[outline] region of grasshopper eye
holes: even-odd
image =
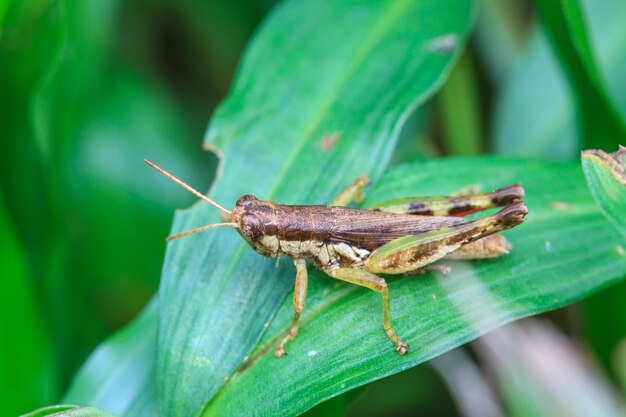
[[[253,242],[257,242],[263,238],[265,233],[265,229],[263,224],[257,216],[249,214],[243,216],[241,223],[243,232],[248,239]]]
[[[251,195],[244,195],[239,198],[236,203],[236,206],[246,207],[252,204],[257,203],[260,201],[255,197]]]

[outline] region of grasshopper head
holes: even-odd
[[[274,221],[274,203],[260,200],[253,196],[249,195],[244,195],[237,200],[235,208],[232,210],[231,221],[238,224],[237,230],[250,246],[262,255],[269,257],[276,256],[278,251],[278,245],[275,233]]]

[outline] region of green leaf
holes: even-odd
[[[48,416],[61,417],[115,417],[114,415],[91,406],[56,405],[42,408],[23,415],[20,417],[44,417]]]
[[[577,114],[581,125],[580,130],[585,147],[608,147],[613,145],[616,139],[620,141],[626,140],[626,126],[611,101],[610,97],[606,91],[603,79],[596,65],[587,35],[586,25],[579,1],[573,0],[558,2],[536,0],[535,4],[556,54],[567,77],[576,103]]]
[[[577,157],[582,139],[577,139],[573,103],[566,80],[545,36],[537,25],[533,30],[524,52],[515,69],[506,78],[497,93],[493,129],[494,150],[502,154],[530,157],[546,157],[572,160]],[[585,0],[584,3],[590,38],[598,65],[607,86],[607,92],[616,106],[622,118],[626,119],[626,79],[623,75],[626,70],[626,26],[622,24],[626,18],[626,3],[620,0]],[[614,148],[619,141],[613,137],[614,144],[605,149]]]
[[[211,194],[221,205],[232,206],[239,196],[249,193],[287,203],[326,203],[359,174],[366,173],[376,180],[383,171],[393,150],[399,131],[408,115],[440,85],[464,43],[473,15],[471,2],[465,0],[427,1],[395,0],[360,4],[310,0],[286,2],[272,13],[248,49],[232,92],[216,114],[207,135],[207,146],[218,148],[222,159],[219,180]],[[159,294],[160,312],[157,378],[159,382],[160,412],[166,416],[198,414],[255,346],[293,285],[294,271],[287,261],[276,270],[273,261],[262,258],[248,248],[232,230],[219,229],[173,242],[168,246]],[[173,228],[175,232],[218,221],[216,210],[204,203],[178,214]]]
[[[156,340],[158,321],[158,310],[155,298],[135,320],[100,345],[92,354],[77,374],[63,400],[64,403],[91,404],[119,415],[134,417],[149,417],[157,415],[157,401],[155,373],[156,355]]]
[[[378,296],[366,290],[335,282],[317,271],[311,270],[310,289],[301,332],[296,342],[289,346],[289,356],[279,360],[271,355],[277,336],[287,328],[292,314],[291,299],[285,300],[278,314],[245,371],[235,375],[206,411],[207,415],[235,412],[223,407],[234,406],[244,414],[248,405],[255,413],[260,403],[271,406],[278,396],[279,405],[305,409],[320,401],[319,395],[333,395],[369,381],[405,369],[475,337],[504,322],[564,305],[616,280],[626,270],[626,257],[614,251],[620,239],[585,189],[584,180],[579,168],[572,164],[555,164],[482,158],[478,159],[451,159],[421,164],[408,164],[393,169],[375,186],[368,200],[369,204],[401,196],[449,193],[476,184],[485,190],[522,180],[528,195],[526,200],[530,211],[527,223],[507,233],[514,246],[510,256],[496,260],[454,265],[451,276],[434,277],[391,278],[392,310],[395,325],[402,335],[411,334],[409,356],[398,358],[380,327],[380,307]],[[104,408],[108,404],[111,408],[129,386],[123,382],[139,373],[145,374],[150,364],[150,350],[141,350],[154,344],[154,332],[141,331],[141,325],[136,324],[122,333],[133,343],[99,348],[77,378],[92,368],[94,380],[110,388],[108,398],[103,403],[103,395],[65,397]],[[155,329],[157,313],[152,306],[139,320],[145,326]],[[274,373],[281,374],[281,381],[294,381],[289,384],[271,385]],[[141,390],[155,392],[149,379]],[[106,362],[95,359],[109,351],[110,356]],[[471,311],[484,303],[493,303],[480,311]],[[151,414],[131,413],[127,410],[122,414],[132,416]],[[246,392],[254,392],[262,397],[254,399]],[[289,407],[284,414],[296,414]],[[267,279],[274,279],[270,269]]]
[[[582,152],[582,163],[587,181],[589,187],[598,204],[606,216],[622,234],[626,239],[626,147],[620,146],[618,151],[608,154],[601,150],[587,150]]]
[[[380,296],[372,291],[334,281],[318,271],[310,271],[309,294],[300,332],[295,342],[289,345],[289,356],[278,360],[272,354],[278,338],[288,328],[292,314],[291,299],[285,301],[249,361],[237,371],[203,412],[204,416],[231,415],[295,415],[328,398],[369,382],[414,366],[475,338],[503,324],[519,318],[561,307],[582,298],[622,278],[626,270],[626,257],[614,250],[622,238],[604,217],[586,188],[580,166],[572,163],[562,164],[488,158],[473,159],[452,159],[403,165],[390,170],[367,197],[366,205],[404,196],[449,194],[473,185],[487,191],[516,181],[525,185],[529,215],[524,224],[504,234],[514,244],[510,255],[494,260],[452,263],[452,273],[403,278],[390,278],[392,320],[397,331],[409,345],[411,351],[404,358],[397,355],[382,329]]]

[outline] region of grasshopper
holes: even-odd
[[[276,357],[284,357],[286,343],[295,339],[298,333],[300,317],[304,309],[307,292],[307,260],[312,262],[330,277],[368,288],[382,294],[383,328],[398,354],[405,355],[409,348],[398,336],[391,323],[389,290],[386,281],[376,274],[412,274],[440,259],[479,259],[494,258],[507,253],[512,246],[504,238],[496,233],[522,224],[528,210],[521,200],[524,196],[524,188],[516,184],[485,194],[451,197],[406,198],[378,204],[368,209],[346,208],[351,203],[361,204],[369,179],[365,176],[360,176],[334,199],[329,206],[313,205],[284,205],[258,199],[251,195],[244,195],[238,199],[232,211],[226,209],[153,163],[145,159],[147,164],[222,212],[222,219],[230,222],[212,224],[169,236],[167,241],[218,227],[233,227],[250,247],[265,257],[287,256],[293,260],[296,270],[293,305],[294,315],[288,334],[281,340],[274,352]],[[495,214],[470,222],[461,216],[496,207],[505,207]]]

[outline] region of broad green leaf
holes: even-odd
[[[543,33],[536,27],[517,66],[505,79],[501,89],[497,93],[493,125],[494,148],[498,153],[532,157],[547,157],[559,159],[575,159],[580,148],[577,138],[573,106],[567,83]],[[591,42],[598,66],[607,85],[607,91],[618,110],[622,118],[626,118],[626,79],[623,75],[626,70],[626,25],[622,24],[626,16],[626,3],[620,0],[584,0],[583,3]],[[614,147],[619,142],[615,139]]]
[[[309,0],[285,2],[268,18],[247,51],[233,89],[214,117],[206,139],[208,147],[218,149],[221,156],[220,178],[210,196],[221,204],[231,208],[239,195],[251,193],[285,203],[324,203],[359,174],[365,173],[376,179],[384,170],[404,121],[415,107],[426,99],[441,83],[464,42],[472,20],[472,5],[466,0],[427,1],[421,0],[372,1],[362,4]],[[219,229],[173,242],[168,246],[159,295],[160,322],[158,339],[157,374],[159,385],[159,409],[163,416],[197,415],[255,346],[293,285],[294,271],[288,261],[275,268],[273,261],[262,258],[247,247],[232,229]],[[190,210],[177,214],[173,228],[175,232],[218,221],[216,210],[205,204],[198,204]]]
[[[121,416],[136,417],[149,417],[158,415],[155,373],[156,355],[156,340],[158,321],[158,310],[155,298],[134,321],[108,339],[96,349],[77,374],[63,399],[63,403],[91,404]]]
[[[497,162],[495,167],[476,171],[475,165],[491,165],[480,161],[449,160],[436,163],[425,164],[425,166],[410,165],[411,169],[404,167],[398,168],[389,173],[395,182],[398,177],[397,169],[401,170],[400,178],[404,181],[410,180],[415,186],[403,186],[403,190],[393,194],[380,196],[384,199],[401,195],[429,194],[433,195],[439,191],[448,193],[473,184],[481,184],[485,189],[492,188],[502,185],[497,176],[502,173],[509,173],[502,181],[511,182],[523,178],[536,178],[539,167],[539,172],[549,168],[549,178],[539,177],[533,180],[535,193],[541,195],[541,208],[553,216],[559,214],[552,209],[550,205],[561,210],[576,210],[580,212],[575,216],[584,218],[585,213],[580,211],[581,207],[570,205],[581,198],[579,197],[568,203],[568,186],[575,190],[581,191],[580,187],[583,187],[582,177],[571,165],[551,164],[538,164],[530,163],[526,170],[521,161],[517,163],[518,167],[511,173],[508,168],[508,163]],[[75,385],[85,384],[88,388],[92,383],[104,385],[110,389],[99,389],[95,394],[89,388],[82,390],[86,396],[77,395],[76,388],[64,400],[68,402],[70,398],[77,402],[93,404],[114,411],[118,408],[110,408],[129,387],[122,382],[136,376],[138,373],[147,374],[150,364],[150,340],[154,343],[154,331],[141,330],[143,325],[153,329],[156,325],[156,311],[151,307],[137,320],[143,324],[132,324],[132,328],[124,331],[119,336],[115,336],[112,341],[107,343],[113,346],[101,347],[93,356],[81,372]],[[321,274],[311,271],[319,280],[311,280],[311,288],[302,332],[295,344],[290,347],[290,356],[277,361],[283,366],[288,366],[283,362],[295,356],[294,350],[301,344],[311,342],[303,341],[303,335],[310,333],[306,329],[310,326],[306,321],[311,309],[314,309],[335,290],[329,279]],[[380,332],[378,325],[379,314],[378,310],[379,306],[375,296],[362,298],[359,308],[363,308],[363,305],[368,306],[368,316],[374,329],[372,332],[376,345],[372,346],[372,350],[387,350],[391,349],[385,338]],[[547,275],[564,274],[571,272],[572,276],[576,276],[575,265],[559,272],[558,258],[561,254],[557,251],[552,258],[552,269]],[[532,273],[537,274],[530,283],[525,279],[516,285],[527,285],[532,291],[533,287],[541,287],[541,276],[545,271],[540,268]],[[552,195],[553,188],[544,189],[541,183],[545,181],[547,185],[553,181],[554,175],[559,175],[566,180],[562,185],[552,185],[561,191]],[[279,326],[285,328],[291,316],[290,300],[287,300],[281,311],[282,322]],[[542,241],[540,235],[538,243],[531,247],[531,254],[538,250],[542,251],[552,247],[552,243],[548,240]],[[312,319],[332,322],[333,317],[327,317],[324,309],[314,313]],[[520,231],[532,224],[532,220],[536,213],[533,205],[528,203],[531,210],[528,223],[520,227]],[[92,373],[94,382],[88,384],[77,382],[84,379],[86,373]],[[428,288],[424,288],[424,294],[417,291],[415,295],[416,299],[428,298]],[[554,230],[557,240],[565,243],[569,237],[565,235],[559,236],[560,230]],[[329,340],[323,340],[319,343],[328,343],[333,337],[333,331],[324,328],[323,333],[329,335]],[[133,343],[117,345],[117,340],[122,340],[122,337],[134,339]],[[147,416],[151,414],[121,412],[117,413],[132,416],[143,415]],[[571,178],[573,172],[575,178],[580,177],[577,183],[572,184]],[[515,246],[511,256],[513,257],[518,250],[518,245],[514,240]],[[592,204],[591,197],[585,196],[587,204]],[[154,396],[154,386],[150,388],[144,386],[143,390],[152,390]],[[387,177],[383,177],[381,184],[387,184]],[[550,218],[544,218],[542,223],[550,223]],[[405,280],[415,280],[419,282],[422,278],[409,278]],[[523,256],[522,259],[517,259],[515,263],[524,263]],[[370,202],[376,202],[380,199],[371,197]],[[134,403],[142,403],[142,399],[134,399]],[[525,183],[527,191],[533,190],[529,185]],[[425,167],[429,167],[426,176],[423,172]],[[342,285],[343,289],[351,290],[349,286]],[[378,186],[374,186],[374,193],[377,193]],[[500,266],[495,273],[504,270]],[[394,300],[392,309],[395,305],[395,292],[393,292]],[[506,288],[507,282],[503,282],[502,287]],[[487,264],[501,260],[483,262]],[[497,281],[490,285],[500,285]],[[535,295],[545,295],[542,291]],[[138,371],[138,366],[146,368]],[[563,262],[567,263],[569,259],[565,258]],[[512,266],[507,266],[516,269],[517,265]],[[570,279],[564,275],[563,280]],[[549,302],[555,301],[548,297]],[[146,381],[149,387],[151,381]],[[516,279],[515,275],[509,279]],[[105,351],[110,354],[104,356]],[[315,299],[316,306],[312,305]],[[474,183],[473,178],[478,178]],[[527,200],[532,201],[532,196]],[[572,232],[577,232],[576,227]],[[394,287],[399,282],[394,282]],[[519,294],[514,297],[519,299]],[[536,302],[541,304],[541,299]],[[560,197],[566,197],[560,201]],[[595,244],[591,240],[590,245]],[[118,364],[113,368],[112,364]],[[413,351],[415,346],[411,345]],[[431,285],[432,280],[428,279]],[[441,173],[442,177],[437,174]],[[573,256],[570,252],[569,256]],[[340,293],[336,295],[344,295]],[[270,344],[270,348],[274,346]]]
[[[366,200],[366,205],[405,196],[450,194],[473,185],[488,190],[521,181],[526,191],[529,214],[525,224],[504,233],[514,246],[509,255],[493,260],[450,263],[453,273],[389,279],[392,318],[395,328],[409,345],[411,351],[404,358],[397,355],[382,329],[380,296],[371,291],[334,281],[311,267],[308,301],[297,340],[290,345],[287,358],[277,359],[272,354],[278,338],[288,328],[292,313],[291,300],[286,300],[250,358],[226,384],[204,411],[203,416],[234,415],[295,415],[328,398],[356,387],[414,366],[475,338],[507,322],[567,305],[621,279],[626,272],[626,257],[614,250],[622,238],[604,217],[587,189],[580,165],[572,163],[544,163],[532,161],[481,158],[477,159],[452,159],[402,165],[392,169],[375,185]]]
[[[56,405],[42,408],[23,415],[20,417],[44,417],[48,416],[61,417],[116,417],[116,416],[91,406]]]
[[[626,147],[620,146],[618,151],[608,154],[601,150],[587,150],[582,152],[582,162],[588,185],[595,199],[607,217],[615,226],[626,239]]]
[[[626,126],[612,103],[596,64],[589,43],[585,21],[579,0],[573,0],[562,2],[553,2],[536,0],[535,4],[556,55],[569,82],[576,105],[578,121],[583,142],[586,147],[607,147],[613,145],[615,140],[626,140]]]

